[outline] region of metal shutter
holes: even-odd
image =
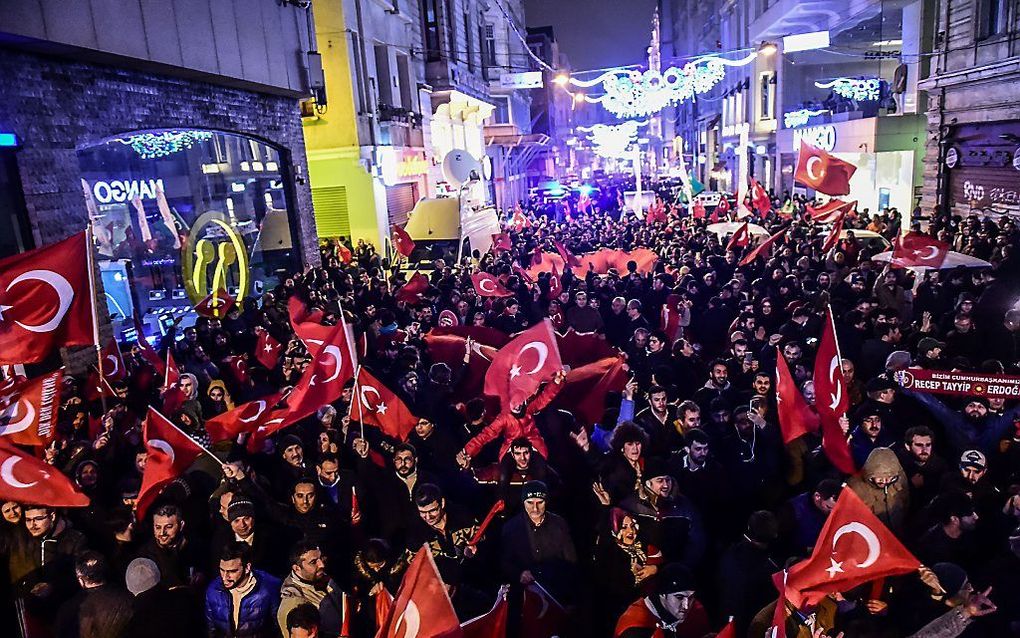
[[[312,200],[315,213],[317,232],[320,238],[336,238],[342,236],[350,237],[350,224],[347,191],[346,186],[333,186],[327,187],[311,188]]]
[[[414,208],[417,199],[416,184],[411,183],[409,184],[402,184],[386,187],[386,196],[388,216],[390,225],[398,225],[402,227],[406,224],[409,212]]]

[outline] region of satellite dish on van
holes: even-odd
[[[449,183],[458,188],[469,182],[480,181],[483,170],[481,163],[465,150],[455,149],[445,155],[442,165],[442,171],[445,178]]]

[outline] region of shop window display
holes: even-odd
[[[219,289],[239,300],[256,297],[276,285],[283,274],[298,265],[299,255],[292,231],[294,209],[281,151],[259,140],[219,131],[172,129],[126,133],[78,151],[82,186],[93,227],[97,259],[101,270],[108,308],[117,337],[131,339],[135,315],[141,319],[147,338],[159,338],[175,322],[182,328],[193,324],[197,317],[191,307]]]

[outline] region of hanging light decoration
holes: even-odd
[[[831,88],[833,92],[842,97],[857,101],[876,101],[880,98],[881,82],[878,78],[850,78],[840,77],[827,82],[815,82],[815,87],[824,89]]]
[[[705,57],[692,61],[681,67],[671,67],[662,72],[652,69],[642,72],[637,70],[615,69],[606,72],[592,80],[568,79],[571,85],[584,88],[600,85],[604,93],[596,97],[584,96],[588,102],[599,103],[619,118],[644,117],[658,112],[672,103],[680,103],[712,90],[724,77],[726,66],[744,66],[759,56],[757,51],[739,60],[731,60],[719,57]]]
[[[168,130],[168,131],[140,133],[117,141],[132,148],[142,159],[153,159],[168,156],[192,147],[195,143],[210,139],[214,134],[208,131],[188,130]]]
[[[788,112],[784,114],[784,127],[788,129],[806,125],[811,117],[829,112],[828,109],[813,110],[805,109]]]
[[[637,140],[637,127],[646,125],[647,121],[630,120],[616,125],[597,124],[591,127],[577,127],[578,131],[587,132],[592,143],[594,152],[599,156],[605,158],[627,158],[633,150],[632,146]]]

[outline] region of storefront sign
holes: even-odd
[[[136,196],[143,200],[156,198],[156,189],[165,189],[162,179],[150,179],[148,180],[122,180],[98,181],[93,184],[93,194],[97,202],[101,204],[122,203],[132,201]]]
[[[831,152],[835,148],[837,139],[835,126],[829,125],[822,125],[795,129],[793,131],[793,141],[794,149],[798,151],[802,140],[812,146]]]
[[[947,150],[945,160],[945,164],[947,168],[954,168],[957,164],[959,160],[959,153],[955,147],[952,147]]]
[[[401,155],[393,148],[381,148],[378,157],[380,176],[384,184],[388,186],[428,173],[429,162],[417,152],[405,152]]]
[[[541,88],[543,84],[543,75],[541,71],[526,71],[528,72],[510,73],[503,73],[500,77],[500,88],[515,89],[520,89]]]
[[[1020,377],[949,372],[921,369],[909,369],[898,374],[902,387],[920,392],[966,396],[976,396],[990,398],[1020,398]]]
[[[1002,167],[980,167],[958,166],[950,171],[950,185],[951,199],[954,204],[978,208],[996,207],[1012,210],[1020,210],[1020,180],[1017,176],[1017,171],[1010,166]]]

